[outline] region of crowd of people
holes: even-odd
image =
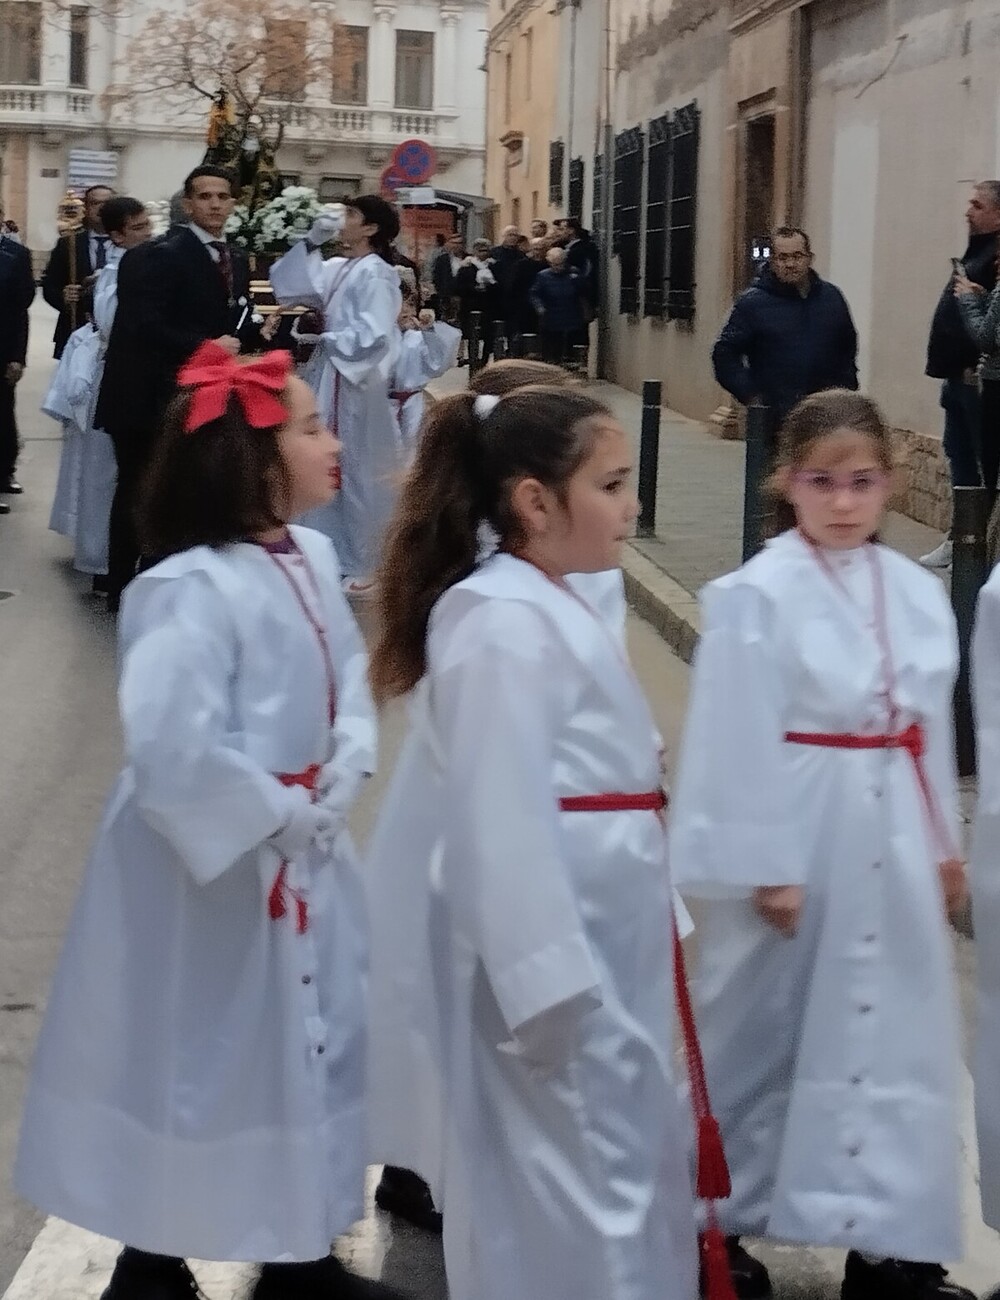
[[[780,231],[773,280],[740,305],[716,361],[754,371],[736,394],[781,406],[771,483],[777,536],[760,556],[706,588],[688,717],[668,808],[661,740],[628,656],[620,556],[637,514],[630,434],[559,366],[518,359],[487,364],[465,390],[402,418],[424,381],[455,361],[460,333],[421,306],[418,278],[396,258],[397,212],[372,195],[325,215],[270,271],[275,298],[298,314],[260,318],[249,298],[246,261],[220,238],[233,200],[226,172],[203,166],[186,178],[184,222],[152,241],[141,203],[108,195],[98,207],[104,262],[73,306],[51,399],[107,493],[117,464],[108,546],[111,597],[121,601],[119,698],[126,761],[101,821],[47,1008],[26,1102],[15,1185],[40,1208],[124,1243],[103,1300],[192,1300],[191,1257],[260,1264],[252,1300],[393,1299],[390,1287],[353,1276],[329,1251],[362,1210],[366,1164],[389,1162],[382,1202],[442,1229],[451,1300],[734,1300],[769,1296],[771,1278],[745,1237],[844,1249],[843,1300],[974,1300],[943,1267],[961,1256],[960,1019],[947,922],[967,896],[951,722],[958,653],[953,617],[939,581],[876,540],[893,489],[891,434],[875,403],[855,391],[853,326],[840,294],[812,278],[804,232]],[[972,876],[979,936],[977,1094],[984,1218],[1000,1229],[1000,890],[994,869],[1000,829],[1000,576],[984,589],[974,654],[982,777]],[[453,277],[514,310],[505,288],[534,261],[529,299],[563,336],[564,282],[582,281],[580,239],[524,257],[511,230],[498,249],[440,253]],[[827,391],[794,395],[752,341],[809,300],[839,350],[808,340]],[[346,823],[377,762],[378,708],[407,697],[411,724],[361,864]],[[676,890],[699,901],[697,977],[691,1014],[680,940],[692,925]],[[347,598],[369,595],[376,630],[369,650]],[[87,474],[66,455],[64,494],[81,511]],[[689,1088],[675,1078],[674,1018],[683,1028]]]
[[[599,250],[590,235],[576,216],[555,221],[551,229],[545,220],[532,221],[530,237],[514,226],[506,227],[496,248],[486,239],[475,240],[469,254],[460,235],[440,236],[423,269],[425,282],[433,292],[432,304],[441,315],[461,326],[464,339],[469,340],[472,313],[480,313],[479,342],[484,363],[496,354],[497,335],[501,336],[509,353],[534,349],[542,358],[559,364],[572,360],[574,347],[588,347],[590,323],[596,318],[598,304]]]

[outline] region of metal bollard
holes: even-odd
[[[953,492],[953,554],[951,598],[958,628],[960,656],[960,665],[955,694],[956,750],[959,775],[964,777],[976,775],[976,754],[974,722],[970,686],[970,651],[973,628],[979,593],[988,576],[986,532],[988,523],[989,503],[986,487],[954,487]]]
[[[468,343],[469,371],[470,377],[476,374],[481,367],[480,344],[482,316],[480,312],[472,311],[469,318]]]
[[[494,335],[493,360],[498,361],[509,355],[505,330],[505,322],[497,320],[494,323]]]
[[[769,453],[768,420],[769,408],[758,405],[748,407],[746,414],[744,503],[742,559],[744,563],[753,557],[763,546],[763,514],[762,489],[768,471]]]
[[[522,356],[529,359],[538,359],[538,334],[526,333],[522,335]]]
[[[636,529],[638,537],[653,537],[655,530],[655,524],[660,430],[662,385],[657,381],[645,381],[643,385],[638,484],[639,512]]]
[[[586,374],[588,367],[588,359],[589,349],[587,344],[575,344],[572,348],[572,367],[581,374]]]
[[[515,333],[509,341],[508,356],[515,358],[520,358],[524,356],[523,335],[519,333]]]

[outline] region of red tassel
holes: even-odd
[[[697,1195],[700,1199],[709,1200],[727,1199],[731,1194],[731,1181],[718,1123],[713,1114],[701,1115],[698,1120],[697,1165]]]
[[[268,903],[268,910],[271,920],[281,920],[286,914],[287,910],[284,899],[284,893],[286,885],[287,866],[283,863],[276,875],[269,894]]]
[[[299,893],[293,891],[296,903],[297,915],[297,933],[301,935],[305,934],[308,928],[308,907],[306,902]]]
[[[701,1291],[703,1300],[738,1300],[732,1280],[725,1238],[718,1224],[710,1223],[705,1233],[700,1236],[702,1286]]]

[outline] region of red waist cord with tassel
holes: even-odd
[[[706,1228],[700,1239],[701,1261],[705,1300],[737,1300],[731,1277],[725,1238],[718,1221],[715,1201],[728,1198],[731,1193],[731,1182],[718,1123],[712,1112],[701,1051],[690,997],[682,946],[675,917],[673,927],[675,994],[683,1036],[692,1103],[697,1128],[697,1166],[696,1193],[706,1204]],[[562,798],[558,803],[562,811],[572,812],[652,811],[661,815],[668,801],[662,789],[637,794],[613,793]]]

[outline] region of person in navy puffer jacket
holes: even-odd
[[[536,275],[529,298],[539,317],[539,329],[544,359],[554,364],[560,364],[570,360],[572,346],[587,331],[583,305],[584,286],[577,274],[568,268],[566,250],[552,247],[547,254],[548,268]]]
[[[847,302],[838,287],[821,279],[812,268],[813,254],[806,232],[785,226],[774,233],[770,259],[753,284],[737,299],[713,349],[712,360],[717,381],[744,406],[757,401],[770,408],[769,428],[772,438],[790,409],[809,394],[834,387],[857,390],[857,334]]]

